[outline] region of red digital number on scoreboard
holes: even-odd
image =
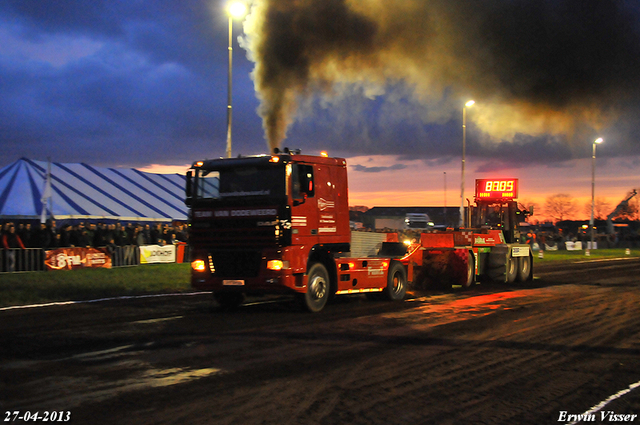
[[[476,199],[486,199],[493,200],[491,199],[511,200],[517,198],[518,192],[518,179],[476,179]]]

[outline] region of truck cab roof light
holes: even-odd
[[[278,163],[280,161],[280,157],[276,156],[272,156],[269,161],[269,162],[274,163]]]

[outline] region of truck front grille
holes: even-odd
[[[228,247],[229,248],[245,246],[258,247],[274,246],[277,242],[275,231],[275,226],[256,226],[256,221],[247,221],[238,220],[233,222],[229,221],[220,223],[212,222],[204,222],[194,223],[190,230],[190,242],[195,245],[202,246]]]
[[[257,277],[259,273],[261,262],[261,256],[260,252],[255,251],[217,250],[210,253],[215,271],[215,276],[223,278],[248,278]]]

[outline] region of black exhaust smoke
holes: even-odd
[[[494,1],[472,0],[254,0],[251,15],[246,19],[244,45],[255,64],[253,76],[269,150],[279,146],[295,116],[300,100],[317,95],[333,98],[338,87],[351,84],[381,88],[401,82],[411,89],[415,99],[428,105],[435,102],[459,113],[463,100],[473,97],[483,106],[474,111],[474,122],[489,135],[505,139],[515,133],[571,135],[577,126],[586,125],[596,130],[613,123],[622,111],[636,110],[640,83],[640,3],[621,0],[512,0]]]

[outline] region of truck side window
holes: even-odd
[[[292,170],[292,193],[293,199],[303,199],[309,197],[313,197],[314,195],[313,167],[309,165],[295,164]]]

